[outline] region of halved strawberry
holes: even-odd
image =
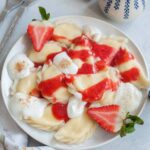
[[[49,40],[50,40],[51,37],[53,32],[53,28],[51,24],[52,23],[50,23],[47,21],[32,21],[28,26],[28,27],[27,31],[28,35],[32,41],[33,46],[36,52],[37,51],[41,51],[41,50],[46,42]]]
[[[120,130],[123,123],[124,116],[120,113],[120,109],[121,109],[119,105],[106,105],[108,106],[104,106],[95,108],[89,108],[87,112],[89,116],[93,119],[104,129],[109,132],[114,133],[119,131]]]
[[[56,103],[52,105],[52,110],[53,114],[57,119],[62,120],[68,121],[69,119],[67,113],[67,104],[57,103]]]

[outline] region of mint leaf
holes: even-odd
[[[45,9],[46,8],[40,7],[39,6],[39,11],[43,20],[48,20],[50,17],[50,13],[47,13]]]
[[[135,123],[141,125],[145,124],[144,123],[144,122],[141,118],[137,116],[130,115],[129,114],[128,119],[130,119]]]
[[[127,133],[131,133],[135,131],[134,124],[135,123],[129,123],[125,125],[125,132]]]
[[[126,136],[126,130],[124,125],[123,125],[120,131],[120,136],[122,137]]]
[[[129,112],[128,114],[127,112],[126,117],[123,121],[123,124],[120,130],[120,136],[122,137],[127,135],[125,134],[127,134],[131,133],[135,131],[135,127],[134,129],[135,124],[143,125],[144,123],[144,122],[140,117],[132,115],[131,116]]]

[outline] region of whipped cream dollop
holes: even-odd
[[[84,110],[86,103],[87,102],[83,102],[82,99],[82,95],[79,93],[77,92],[73,95],[75,96],[70,97],[69,102],[67,108],[68,117],[71,118],[75,118],[81,116],[84,111]]]
[[[84,34],[90,38],[94,39],[93,40],[93,41],[98,42],[99,42],[102,36],[102,32],[97,28],[92,26],[86,25],[84,25],[83,28],[83,34]]]
[[[31,68],[35,67],[34,66],[33,62],[24,54],[19,54],[15,56],[10,60],[10,62],[8,64],[8,72],[11,78],[11,79],[15,80],[13,79],[20,79],[25,77],[29,75],[31,71]]]
[[[43,114],[46,106],[47,106],[48,102],[46,100],[42,99],[32,96],[27,95],[23,93],[16,93],[10,100],[9,107],[11,111],[14,115],[20,119],[25,118],[31,117],[34,118],[38,118],[42,117]]]
[[[53,62],[59,69],[59,70],[65,74],[76,74],[78,72],[78,68],[76,64],[74,63],[73,62],[69,56],[68,56],[66,52],[62,52],[58,54],[54,57]]]
[[[114,102],[115,104],[119,104],[123,109],[124,111],[132,113],[135,113],[138,107],[139,106],[142,99],[142,94],[140,90],[130,83],[121,83],[117,91],[116,90],[116,94]]]

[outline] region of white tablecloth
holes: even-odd
[[[143,15],[133,22],[124,24],[120,24],[113,22],[110,20],[104,17],[100,11],[97,2],[97,0],[40,0],[38,3],[28,8],[27,9],[23,15],[15,29],[14,33],[6,47],[6,48],[10,48],[13,44],[26,30],[27,24],[34,18],[39,18],[40,16],[37,7],[39,6],[43,6],[48,10],[51,12],[51,18],[55,17],[67,15],[80,15],[89,16],[104,20],[111,23],[119,28],[125,32],[141,49],[144,55],[146,60],[149,67],[150,69],[150,13],[150,1],[147,1],[146,9]],[[141,116],[144,119],[145,123],[142,127],[137,127],[137,131],[133,134],[121,139],[121,138],[114,141],[113,142],[101,147],[100,149],[103,150],[125,150],[129,149],[134,150],[150,150],[150,101],[149,101],[146,106]],[[12,12],[6,19],[1,26],[0,35],[0,39],[1,39],[9,24],[15,12]],[[30,138],[29,143],[29,145],[42,145]],[[4,0],[1,0],[1,2],[4,2]],[[99,150],[99,148],[95,149]]]

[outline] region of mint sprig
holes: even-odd
[[[47,13],[45,8],[43,7],[39,7],[39,11],[43,20],[48,20],[50,17],[50,13]]]
[[[126,117],[123,121],[123,124],[120,131],[120,136],[123,137],[127,135],[125,134],[129,134],[135,131],[135,124],[142,125],[144,124],[144,121],[139,117],[135,115],[131,115],[128,113],[127,112]]]

